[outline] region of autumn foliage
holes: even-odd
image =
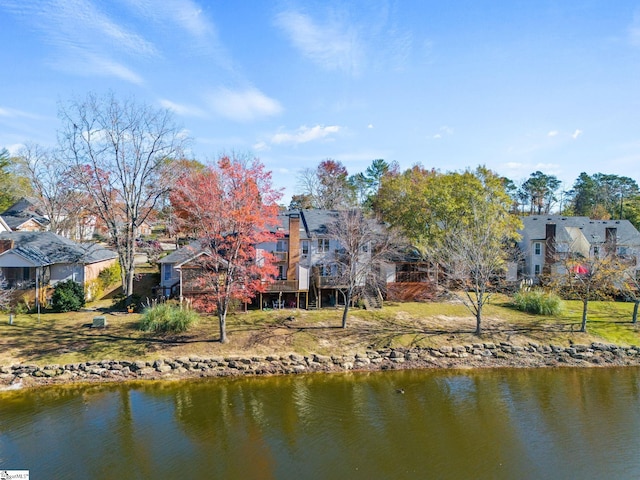
[[[258,160],[223,156],[215,164],[204,169],[192,169],[180,178],[170,197],[176,214],[179,230],[198,239],[200,248],[193,263],[194,269],[191,281],[201,293],[194,299],[194,306],[203,311],[216,312],[220,322],[221,342],[226,341],[226,314],[232,301],[247,302],[265,287],[265,281],[275,276],[276,270],[269,255],[256,249],[257,245],[275,240],[276,234],[270,232],[269,227],[276,224],[278,211],[277,202],[282,194],[272,186],[271,175]]]

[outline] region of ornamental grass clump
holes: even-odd
[[[158,333],[182,333],[188,330],[189,327],[196,322],[199,318],[198,314],[192,310],[182,309],[180,307],[165,303],[146,308],[142,314],[139,326],[140,330]]]
[[[514,296],[513,302],[516,308],[519,310],[534,314],[543,315],[557,315],[561,313],[563,306],[560,297],[553,293],[543,291],[539,289],[517,292]]]

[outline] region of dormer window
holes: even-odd
[[[318,252],[321,253],[325,253],[329,252],[330,247],[329,246],[329,239],[318,239]]]

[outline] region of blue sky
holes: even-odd
[[[417,163],[445,171],[485,165],[517,182],[537,170],[558,176],[569,188],[580,172],[622,174],[640,181],[640,2],[548,0],[514,1],[335,1],[53,0],[0,0],[0,63],[3,69],[0,91],[0,146],[13,152],[26,141],[52,146],[56,137],[58,104],[91,91],[106,92],[174,110],[177,120],[193,139],[190,155],[203,161],[215,159],[221,152],[252,152],[273,172],[276,185],[287,188],[285,199],[295,190],[298,172],[329,157],[342,162],[352,174],[364,170],[376,157],[398,162],[403,169]]]

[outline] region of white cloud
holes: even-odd
[[[367,128],[369,129],[373,129],[374,127],[374,125],[372,124],[368,124]]]
[[[233,91],[225,88],[221,88],[214,93],[208,96],[208,102],[210,106],[215,112],[224,117],[237,121],[250,121],[258,118],[276,115],[281,113],[283,109],[278,101],[268,97],[258,90],[254,88],[250,88],[243,91]]]
[[[5,145],[5,147],[9,153],[10,156],[15,156],[19,155],[21,151],[25,146],[24,144],[20,143],[15,143],[17,144]]]
[[[432,135],[432,138],[438,140],[436,139],[441,139],[445,136],[448,136],[453,135],[453,131],[454,132],[452,128],[445,125],[439,128],[438,132]]]
[[[302,126],[294,133],[278,133],[272,136],[270,140],[272,144],[300,144],[322,139],[337,133],[340,131],[340,127],[335,125],[327,126],[316,125],[310,128],[306,126]]]
[[[113,76],[137,85],[145,83],[142,77],[124,65],[115,61],[105,58],[95,57],[91,59],[91,63],[94,67],[93,72],[102,75]]]
[[[579,129],[576,129],[572,135],[571,135],[573,139],[576,139],[583,134],[583,131]]]
[[[202,117],[206,115],[203,110],[197,107],[192,106],[188,105],[180,104],[173,102],[167,99],[160,99],[159,102],[162,107],[171,110],[177,114],[177,115],[186,116]]]
[[[48,61],[49,65],[77,75],[106,75],[113,76],[138,85],[143,83],[143,79],[124,64],[124,58],[131,57],[145,58],[158,57],[159,53],[154,45],[137,33],[126,28],[123,23],[112,19],[104,10],[109,8],[108,4],[84,0],[43,0],[39,2],[22,2],[14,0],[0,0],[2,5],[17,16],[26,20],[33,31],[44,38],[45,44],[55,49],[54,59]]]
[[[260,141],[253,145],[253,150],[258,151],[256,152],[266,151],[270,150],[270,149],[269,145],[265,142],[264,141]]]
[[[33,114],[23,111],[11,108],[0,107],[0,117],[15,118],[20,118],[37,119],[42,118],[37,115]]]
[[[553,131],[549,131],[547,135],[549,137],[554,137],[558,135],[560,133],[556,130],[551,130]]]
[[[307,15],[292,11],[285,11],[276,16],[276,25],[283,29],[297,49],[305,56],[323,68],[329,70],[340,70],[354,74],[358,74],[363,56],[361,41],[356,27],[347,22],[343,23],[336,20],[320,24]]]

